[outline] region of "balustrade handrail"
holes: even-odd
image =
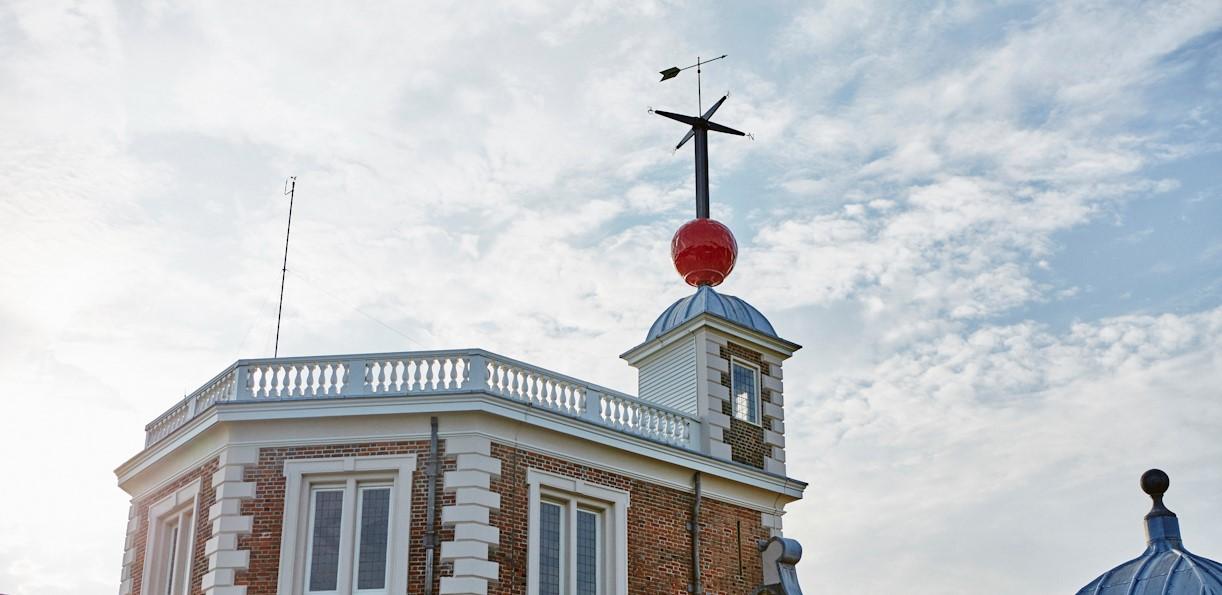
[[[170,416],[179,407],[185,405],[221,380],[227,375],[235,371],[242,364],[242,360],[229,365],[194,391],[181,399],[172,406],[165,412],[146,425],[145,429],[147,431],[165,418]]]
[[[253,358],[237,360],[146,425],[146,447],[160,440],[219,402],[376,397],[404,394],[446,394],[458,392],[483,392],[520,401],[525,393],[528,404],[539,397],[533,391],[547,390],[549,395],[558,395],[567,388],[570,410],[555,409],[566,416],[583,418],[603,426],[657,438],[669,443],[692,447],[692,437],[698,420],[689,414],[618,391],[481,349],[459,349],[271,358]],[[512,376],[513,389],[495,388],[492,381],[504,382],[507,373]],[[270,379],[260,376],[258,387],[248,384],[257,372],[272,375]],[[484,370],[471,369],[478,357],[486,363]],[[609,410],[613,407],[632,407],[631,412]],[[375,364],[379,367],[374,379],[369,377]],[[591,394],[600,398],[592,404],[588,400]],[[352,364],[361,364],[361,370],[353,370]]]

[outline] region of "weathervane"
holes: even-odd
[[[696,218],[709,219],[708,147],[708,130],[745,137],[745,133],[711,121],[713,115],[728,97],[728,93],[721,98],[701,116],[695,117],[659,110],[653,110],[657,114],[692,126],[688,132],[676,146],[676,151],[691,139],[695,137]],[[702,107],[701,88],[701,65],[727,57],[723,55],[706,61],[698,60],[696,64],[684,68],[672,67],[659,72],[663,77],[660,82],[675,78],[680,72],[696,67],[698,76],[698,109]]]
[[[728,97],[728,92],[698,118],[660,110],[651,110],[655,113],[692,127],[675,147],[676,151],[694,137],[695,141],[695,170],[696,218],[683,225],[672,239],[671,254],[676,269],[688,284],[697,287],[719,285],[732,270],[737,257],[737,244],[728,227],[710,218],[708,164],[708,132],[712,131],[741,136],[745,133],[711,121],[713,115]],[[696,64],[683,68],[671,67],[661,71],[661,82],[674,78],[685,69],[696,68],[698,77],[698,112],[702,108],[701,65],[727,57],[722,55],[703,62],[699,57]]]

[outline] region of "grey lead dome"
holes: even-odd
[[[1077,595],[1222,595],[1222,564],[1188,552],[1183,546],[1177,516],[1163,505],[1162,496],[1169,486],[1169,480],[1164,472],[1153,468],[1142,475],[1142,489],[1153,498],[1154,504],[1151,511],[1145,518],[1149,546],[1142,555],[1105,573],[1080,590]]]
[[[774,338],[779,338],[769,321],[754,307],[742,299],[728,295],[719,294],[709,286],[705,285],[699,287],[693,295],[680,299],[665,310],[653,324],[648,333],[646,341],[650,341],[694,318],[705,313],[718,317]]]

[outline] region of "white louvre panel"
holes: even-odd
[[[639,378],[639,397],[643,400],[658,404],[694,416],[697,412],[696,379],[696,354],[694,337],[674,344],[666,351],[640,367]]]

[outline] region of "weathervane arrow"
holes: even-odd
[[[697,219],[709,219],[708,147],[707,139],[709,131],[718,132],[746,137],[745,133],[712,121],[712,116],[728,97],[727,93],[699,117],[689,116],[655,109],[653,113],[691,126],[691,128],[674,149],[679,150],[690,139],[695,138],[695,166]],[[683,68],[673,67],[660,71],[663,77],[660,82],[676,77],[681,71],[696,67],[698,75],[698,108],[701,100],[700,81],[701,65],[727,57],[723,55],[706,61],[698,60],[696,64]]]

